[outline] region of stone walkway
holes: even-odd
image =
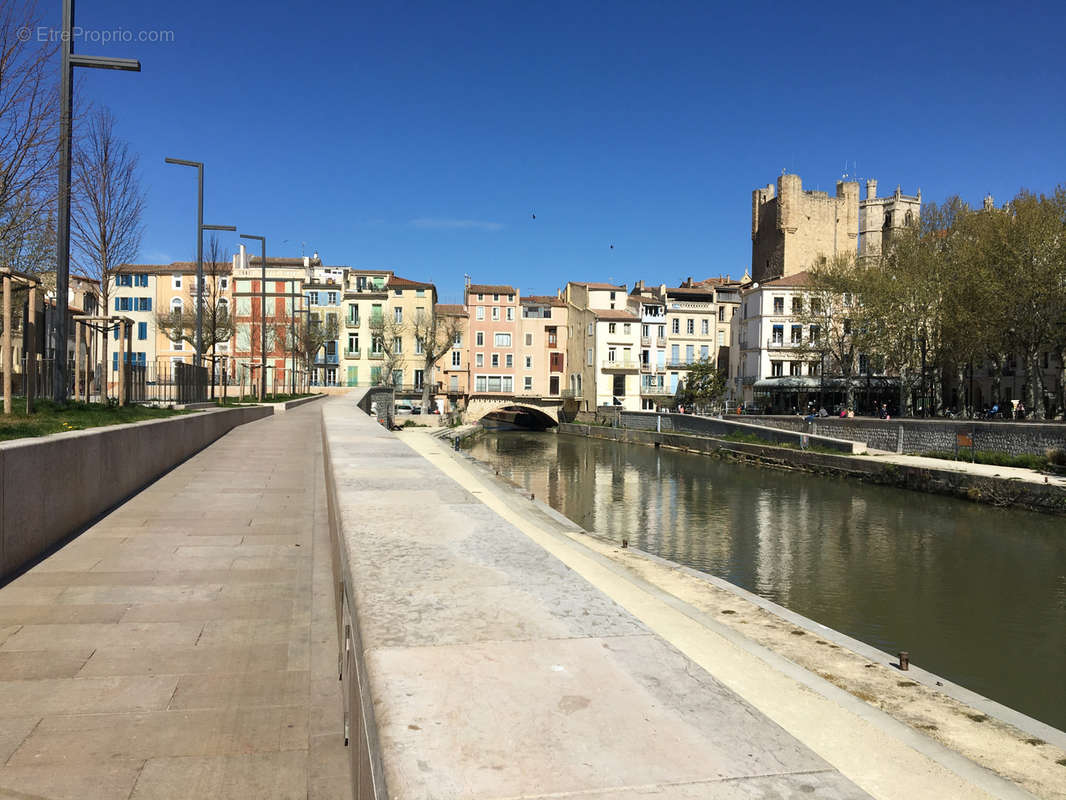
[[[326,798],[340,800],[350,797],[348,752],[343,743],[333,595],[320,434],[320,402],[239,427],[144,490],[58,552],[0,590],[0,797],[110,800],[114,798]]]

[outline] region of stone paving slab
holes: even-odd
[[[351,778],[343,740],[332,577],[321,454],[319,409],[314,406],[240,426],[148,487],[31,570],[0,589],[0,797],[94,800],[177,798],[350,798]]]

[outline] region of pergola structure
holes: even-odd
[[[38,291],[40,280],[32,275],[15,271],[8,267],[0,267],[3,297],[2,302],[3,325],[2,358],[4,401],[4,415],[12,414],[13,372],[14,361],[12,335],[14,324],[11,295],[13,286],[23,286],[29,289],[28,309],[27,318],[24,322],[27,346],[25,354],[26,367],[23,379],[27,413],[33,413],[33,397],[36,384],[36,338]]]
[[[75,332],[74,395],[75,402],[82,401],[89,402],[89,363],[84,364],[84,380],[82,380],[83,370],[80,353],[82,332],[84,328],[106,335],[117,324],[119,330],[118,369],[118,403],[121,407],[127,404],[126,391],[126,359],[132,348],[132,332],[135,320],[127,317],[111,315],[113,316],[83,316],[74,320]],[[87,335],[86,342],[91,341]]]

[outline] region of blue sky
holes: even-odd
[[[801,174],[805,188],[831,190],[844,172],[878,179],[882,195],[895,187],[939,201],[956,192],[972,204],[991,191],[999,203],[1024,186],[1040,191],[1066,180],[1066,111],[1061,39],[1066,23],[1064,4],[873,4],[869,13],[855,11],[863,4],[755,4],[576,2],[205,3],[198,0],[167,4],[79,0],[77,23],[88,30],[173,30],[172,43],[79,43],[77,51],[140,58],[141,74],[80,70],[79,92],[116,112],[120,132],[140,154],[149,203],[141,260],[163,262],[195,257],[195,171],[162,163],[167,155],[206,162],[205,221],[267,236],[271,256],[319,252],[327,263],[395,269],[402,276],[435,281],[444,299],[458,299],[465,272],[477,282],[506,282],[536,293],[551,292],[567,280],[678,280],[744,272],[750,261],[751,190],[776,180],[783,169]]]

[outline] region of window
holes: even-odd
[[[524,357],[524,365],[526,370],[532,369],[532,357],[528,355]]]
[[[336,305],[338,301],[338,296],[337,292],[328,292],[327,296],[327,300],[328,304],[332,305]]]
[[[172,274],[172,289],[182,289],[182,274]]]
[[[420,369],[416,369],[414,372],[414,385],[416,389],[421,390],[424,384],[424,370]]]
[[[594,335],[594,323],[589,322],[587,329],[587,335],[591,336]]]
[[[461,351],[457,350],[452,350],[452,356],[451,363],[453,367],[457,367],[461,366]]]
[[[809,328],[809,338],[812,343],[819,341],[820,333],[820,326],[811,324]]]
[[[394,289],[394,296],[402,296],[402,289],[398,288]]]
[[[675,344],[671,346],[671,363],[675,363],[675,364],[680,362],[680,349],[679,345]]]
[[[148,297],[143,297],[141,298],[137,298],[137,311],[152,311],[152,298]]]
[[[802,297],[794,296],[792,299],[791,308],[792,314],[802,314],[802,305],[803,307]]]
[[[658,338],[665,339],[665,325],[660,325],[658,328]]]
[[[402,308],[396,307],[394,310],[394,321],[398,324],[402,324],[403,320],[403,312]]]
[[[772,326],[772,344],[777,345],[783,344],[783,325],[776,324]]]
[[[506,310],[506,320],[510,321],[514,321],[514,308],[509,306]]]
[[[523,387],[525,391],[530,391],[533,387],[533,380],[532,376],[525,376],[523,380]]]
[[[607,358],[608,362],[612,363],[616,361],[616,350],[612,348],[608,350]]]
[[[318,305],[318,300],[319,300],[317,291],[311,291],[306,294],[306,300],[309,305]]]
[[[498,304],[500,296],[498,293],[494,293],[493,296],[493,302]]]
[[[462,346],[462,333],[456,333],[453,343],[453,348],[458,348]]]
[[[791,344],[802,344],[802,326],[797,324],[791,325]]]
[[[476,334],[476,347],[484,347],[484,332],[478,331]]]
[[[672,334],[680,334],[680,319],[676,318],[672,320]]]
[[[776,316],[784,313],[784,297],[773,297],[773,312]]]
[[[808,375],[813,376],[818,376],[820,373],[820,364],[817,362],[811,362],[808,366]]]
[[[359,349],[359,342],[357,333],[349,333],[347,338],[348,342],[348,348],[349,352],[357,352]]]
[[[524,339],[526,347],[531,347],[533,344],[533,333],[526,333]]]
[[[650,334],[649,330],[650,326],[646,324],[642,325],[641,336],[644,338],[648,338]]]
[[[402,337],[395,337],[393,341],[393,354],[402,354]]]
[[[147,339],[147,322],[137,322],[137,338],[142,341]]]
[[[492,367],[499,367],[499,354],[493,352],[490,357],[490,362]]]
[[[481,353],[477,353],[475,358],[477,358],[475,362],[477,367],[484,367],[484,355]]]
[[[783,362],[775,360],[776,361],[771,361],[771,375],[774,377],[781,377],[783,374]]]
[[[118,274],[115,279],[115,285],[121,287],[125,287],[132,286],[132,275],[126,275]]]
[[[513,367],[513,354],[505,354],[505,366],[509,368]]]
[[[383,341],[380,336],[372,336],[371,352],[375,354],[381,354],[383,351]]]
[[[610,295],[610,300],[612,301],[616,300],[616,292],[611,290]]]
[[[514,301],[514,296],[513,294],[509,294],[508,297],[508,301],[509,303],[513,303]]]
[[[695,324],[694,319],[690,318],[686,320],[686,335],[694,335],[695,331]]]
[[[492,306],[491,309],[491,320],[500,320],[499,312],[500,310],[498,306]]]
[[[477,301],[481,303],[484,299],[484,295],[482,293],[478,293],[477,296]]]
[[[701,320],[701,335],[705,336],[709,335],[709,320],[705,318]]]
[[[719,347],[724,346],[724,331],[719,330],[717,334],[717,343]]]
[[[860,353],[858,357],[858,373],[862,376],[870,373],[869,365],[869,359],[866,354]]]
[[[507,333],[496,333],[494,336],[494,345],[497,347],[507,348],[511,347],[511,334]]]
[[[631,324],[629,323],[623,323],[623,333],[627,335],[631,333]]]
[[[484,306],[476,306],[476,320],[485,320],[484,310]]]
[[[425,295],[425,289],[423,288],[419,288],[417,289],[416,290],[416,297],[424,297]]]
[[[703,344],[700,348],[700,356],[701,360],[706,360],[709,356],[709,346]]]
[[[718,317],[719,321],[725,321],[725,306],[719,306],[718,311]]]
[[[592,366],[594,363],[594,350],[590,347],[587,351],[587,365]]]
[[[228,277],[219,277],[219,287],[220,291],[228,291]]]
[[[691,364],[694,360],[694,345],[686,345],[686,363]]]
[[[810,312],[816,314],[821,313],[822,306],[821,304],[821,300],[817,298],[810,298]]]
[[[615,334],[616,332],[616,323],[609,323],[608,326],[608,333],[611,334]]]
[[[415,342],[415,355],[423,355],[424,353],[423,342],[421,337],[416,337]]]
[[[182,298],[178,297],[174,297],[171,302],[171,312],[181,313],[183,307],[183,303]]]

